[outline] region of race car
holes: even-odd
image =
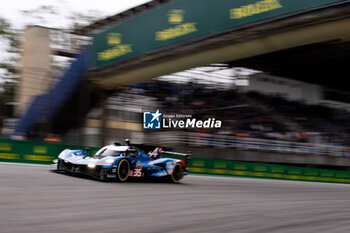
[[[123,144],[116,142],[114,144],[105,146],[96,152],[94,156],[90,157],[87,150],[75,150],[65,149],[59,154],[58,158],[54,160],[58,171],[62,171],[76,173],[81,173],[92,176],[102,181],[107,180],[115,180],[121,182],[127,181],[130,177],[141,178],[163,178],[171,182],[178,183],[187,173],[187,165],[190,158],[190,154],[180,153],[168,151],[163,151],[162,147],[155,147],[147,154],[135,145],[131,145],[128,140]],[[161,158],[162,154],[174,155],[184,157],[183,160],[171,158]],[[151,147],[143,147],[148,149]]]

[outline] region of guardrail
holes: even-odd
[[[265,151],[278,152],[302,154],[312,154],[338,156],[350,156],[350,148],[348,147],[320,144],[304,143],[288,141],[271,140],[251,138],[242,138],[231,136],[209,134],[177,131],[170,131],[165,133],[163,132],[159,133],[159,132],[149,134],[146,138],[147,142],[145,143],[153,144],[155,143],[167,146],[185,145],[198,147],[205,146],[210,146],[231,148],[235,148],[245,150],[250,150]]]

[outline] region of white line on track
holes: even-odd
[[[336,185],[349,186],[349,184],[340,183],[324,182],[317,182],[298,180],[278,179],[271,179],[262,177],[260,178],[253,177],[249,177],[231,176],[233,177],[225,176],[215,175],[195,174],[190,174],[189,177],[197,178],[210,179],[222,179],[239,180],[244,181],[244,180],[248,181],[264,183],[265,182],[272,183],[270,182],[277,183],[287,183],[287,184],[291,182],[303,184],[314,185]]]
[[[16,165],[29,166],[35,166],[46,167],[50,167],[54,165],[43,164],[39,164],[23,163],[7,162],[0,162],[0,164]]]

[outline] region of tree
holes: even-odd
[[[14,93],[15,87],[17,82],[15,78],[15,75],[17,71],[16,66],[18,57],[18,39],[16,30],[12,28],[9,22],[5,18],[0,18],[0,44],[2,46],[5,56],[1,57],[0,64],[0,117],[2,118],[13,117],[13,113]]]

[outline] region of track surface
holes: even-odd
[[[266,232],[270,233],[279,232],[287,233],[328,232],[350,232],[350,185],[251,179],[221,178],[193,176],[186,176],[181,184],[131,182],[127,183],[99,182],[91,179],[49,172],[53,168],[46,166],[28,166],[22,165],[0,164],[0,233],[80,232],[84,233],[97,232],[165,233],[178,232],[208,232],[212,233],[221,232]]]

